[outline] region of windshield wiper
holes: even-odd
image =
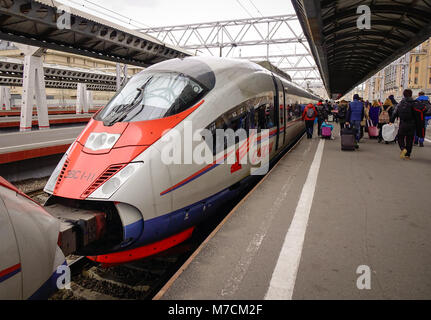
[[[126,117],[128,113],[139,105],[142,101],[143,97],[143,93],[147,85],[153,77],[152,75],[142,86],[137,88],[138,92],[137,94],[131,103],[127,104],[121,104],[115,107],[112,111],[108,118],[104,120],[104,125],[107,126],[111,126],[117,122],[121,121]]]

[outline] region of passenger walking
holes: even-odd
[[[392,125],[397,117],[400,119],[400,125],[398,133],[398,143],[401,151],[400,156],[401,159],[410,159],[411,154],[413,146],[413,142],[416,129],[416,124],[414,108],[416,104],[412,97],[412,90],[406,89],[403,93],[404,98],[397,106],[391,118],[390,123]]]
[[[337,102],[335,102],[333,106],[333,112],[334,120],[337,124],[338,122],[338,117],[339,103]]]
[[[369,109],[368,114],[369,112],[369,119],[371,122],[373,126],[377,126],[379,123],[379,115],[381,108],[381,107],[377,102],[375,100]]]
[[[367,123],[369,119],[369,115],[370,103],[365,103],[362,97],[358,99],[360,99],[364,106],[364,115],[360,123],[360,139],[362,139],[364,135],[364,131],[368,132]]]
[[[354,94],[353,101],[349,103],[349,107],[347,112],[346,121],[346,125],[350,125],[351,124],[353,129],[355,130],[356,138],[356,143],[355,148],[359,148],[358,144],[360,140],[360,136],[361,122],[364,117],[364,106],[363,102],[361,102],[358,94]]]
[[[380,109],[380,111],[378,117],[378,124],[379,134],[378,141],[380,144],[383,140],[382,132],[383,130],[382,129],[384,125],[389,123],[394,110],[393,111],[394,107],[392,102],[389,98],[387,99],[386,99],[383,105]],[[388,144],[388,141],[384,143]]]
[[[307,139],[311,139],[313,135],[314,125],[315,120],[317,116],[317,111],[313,104],[309,103],[305,108],[302,115],[302,119],[305,120]]]
[[[323,122],[327,117],[327,113],[325,109],[325,107],[322,100],[320,100],[317,104],[316,108],[317,112],[318,131],[318,136],[321,136],[321,126]]]
[[[344,128],[345,126],[347,114],[347,110],[348,108],[347,103],[345,100],[341,100],[338,106],[338,112],[337,116],[340,126],[340,130]]]
[[[419,144],[420,147],[424,147],[424,139],[426,134],[427,122],[427,116],[431,116],[431,105],[428,96],[425,96],[425,92],[419,92],[419,96],[416,100],[418,105],[414,108],[415,112],[417,127],[417,132],[415,136],[415,140],[414,143],[415,145]]]

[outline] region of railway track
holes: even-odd
[[[125,299],[142,300],[151,299],[179,268],[221,220],[224,216],[223,212],[229,212],[233,204],[229,204],[222,209],[220,215],[212,219],[202,227],[186,242],[157,255],[133,262],[117,266],[105,267],[86,258],[72,255],[65,258],[71,270],[71,280],[70,289],[62,289],[53,295],[49,300],[118,300]],[[47,179],[32,179],[15,183],[21,190],[38,203],[43,204],[50,196],[42,191]]]
[[[163,255],[145,259],[127,264],[106,268],[94,263],[83,257],[77,262],[71,265],[72,275],[71,280],[70,289],[66,289],[60,290],[49,299],[52,300],[142,300],[151,299],[169,278],[178,268],[178,263],[182,262],[181,254],[166,253]]]
[[[106,268],[84,257],[71,255],[66,257],[68,265],[71,269],[71,280],[70,289],[66,289],[60,290],[49,299],[54,300],[108,300],[129,299],[138,300],[151,299],[169,278],[178,268],[190,253],[193,246],[190,242],[178,246],[156,256],[130,263]],[[42,190],[47,180],[48,179],[32,179],[15,183],[24,193],[37,202],[42,204],[48,199],[49,195]]]

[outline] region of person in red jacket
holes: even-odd
[[[305,108],[302,115],[302,119],[305,120],[307,137],[309,139],[311,139],[313,135],[314,127],[314,123],[317,116],[317,111],[314,105],[310,103]]]

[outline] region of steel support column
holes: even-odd
[[[3,109],[4,106],[5,110],[11,110],[11,99],[10,88],[8,87],[0,87],[0,109]]]
[[[86,113],[88,113],[90,108],[92,108],[94,104],[93,97],[93,93],[94,92],[86,90],[88,91],[86,91],[86,96],[87,108]]]
[[[121,87],[125,84],[128,78],[128,67],[126,64],[120,65],[122,64],[118,63],[116,65],[116,81],[117,91],[119,91]]]
[[[76,110],[76,114],[87,113],[88,113],[88,109],[87,94],[86,84],[82,83],[78,83],[77,88],[77,97]]]
[[[49,129],[49,123],[45,84],[43,62],[42,57],[46,50],[46,49],[21,44],[17,46],[25,54],[24,61],[23,86],[20,127],[20,131],[30,131],[32,128],[32,116],[34,103],[36,102],[37,116],[39,129]]]

